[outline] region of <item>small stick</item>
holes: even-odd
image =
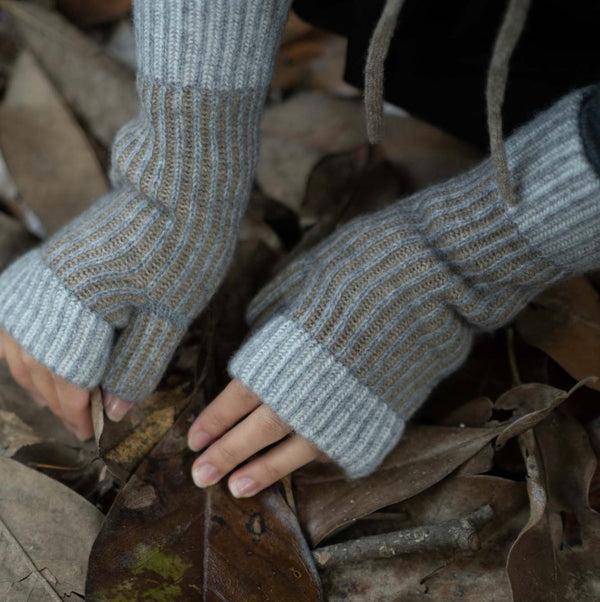
[[[313,550],[313,557],[318,567],[324,567],[376,558],[388,558],[401,554],[420,552],[450,548],[474,551],[479,550],[480,546],[478,531],[481,527],[492,519],[494,512],[489,504],[483,506],[464,516],[437,524],[401,530],[390,533],[365,537],[359,539],[323,547]]]

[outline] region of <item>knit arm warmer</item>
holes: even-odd
[[[405,199],[382,211],[352,221],[287,268],[252,303],[248,317],[257,330],[230,362],[230,374],[248,386],[286,422],[340,464],[351,478],[371,473],[400,438],[406,420],[417,410],[437,383],[457,368],[465,360],[477,330],[492,330],[509,322],[526,303],[547,286],[563,278],[600,266],[600,180],[585,155],[578,126],[580,104],[590,89],[571,94],[514,134],[507,142],[508,162],[519,202],[511,207],[499,194],[489,159],[461,176]]]
[[[141,401],[155,388],[175,348],[192,319],[201,311],[219,284],[232,257],[257,157],[260,119],[276,54],[291,0],[135,0],[134,15],[139,69],[137,83],[141,107],[139,115],[119,132],[113,148],[111,179],[115,189],[39,248],[20,259],[0,277],[0,324],[33,356],[57,374],[86,389],[101,383],[104,389],[131,401]]]

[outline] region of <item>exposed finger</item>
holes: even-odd
[[[122,420],[134,404],[130,402],[126,401],[112,393],[103,393],[103,403],[106,415],[112,422],[118,422]]]
[[[321,456],[319,449],[300,435],[295,434],[260,456],[231,475],[228,485],[233,497],[250,497],[294,471]]]
[[[188,431],[188,446],[194,451],[199,451],[232,428],[238,421],[261,405],[260,400],[239,381],[233,380],[227,386],[198,416]]]
[[[10,336],[5,336],[3,340],[6,359],[12,376],[16,383],[24,389],[31,395],[37,393],[30,374],[29,370],[23,361],[21,353],[21,347]]]
[[[83,440],[90,438],[93,434],[93,430],[89,400],[89,392],[76,386],[60,377],[52,375],[61,411],[63,422],[72,427],[72,432],[79,438]]]
[[[193,479],[197,486],[205,487],[215,483],[241,463],[260,450],[286,436],[291,430],[289,426],[284,423],[266,405],[262,405],[241,422],[210,446],[194,463],[192,470]]]
[[[62,414],[59,400],[55,384],[52,373],[44,366],[38,362],[28,353],[21,349],[21,358],[29,373],[30,378],[36,393],[43,398],[53,413],[62,419]]]

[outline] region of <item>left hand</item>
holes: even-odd
[[[324,457],[318,448],[301,436],[297,434],[240,382],[234,379],[213,402],[205,408],[191,426],[188,433],[188,446],[195,451],[205,450],[195,461],[192,468],[192,475],[197,487],[206,487],[214,484],[256,453],[275,443],[272,448],[233,472],[228,478],[228,486],[234,497],[250,497],[309,462]]]
[[[46,406],[61,420],[66,428],[82,440],[89,439],[93,434],[93,430],[90,405],[90,394],[88,390],[78,387],[55,374],[39,362],[28,353],[9,335],[4,330],[0,329],[0,360],[6,359],[13,378],[31,397],[39,406]],[[111,394],[103,394],[103,400],[107,416],[114,421],[120,421],[133,405]]]

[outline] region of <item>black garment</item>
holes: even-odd
[[[494,42],[506,5],[505,0],[406,0],[386,62],[385,99],[419,117],[476,145],[484,151],[488,149],[485,109],[485,80]],[[533,0],[523,35],[511,61],[508,87],[503,112],[505,134],[574,88],[600,81],[600,2],[596,0]],[[362,89],[364,67],[370,38],[385,0],[295,0],[294,8],[300,16],[316,25],[349,37],[345,78],[351,84]]]

